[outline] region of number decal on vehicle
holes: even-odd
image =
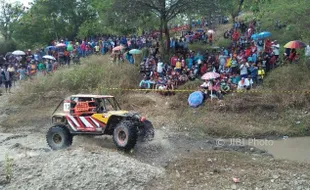
[[[64,103],[64,112],[69,112],[70,110],[70,103]]]

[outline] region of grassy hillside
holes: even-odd
[[[245,93],[231,94],[226,96],[224,101],[207,101],[204,105],[197,109],[190,108],[187,104],[187,100],[189,93],[178,93],[174,96],[168,97],[163,97],[156,93],[149,93],[130,91],[106,90],[107,87],[136,88],[139,81],[138,69],[134,66],[127,64],[114,64],[109,62],[108,57],[92,57],[85,60],[83,66],[63,69],[48,77],[39,77],[35,80],[22,83],[20,91],[14,94],[10,99],[12,106],[19,105],[18,110],[14,111],[19,113],[10,115],[7,121],[2,124],[9,130],[14,126],[18,127],[22,123],[29,126],[34,125],[38,126],[48,124],[48,120],[52,112],[61,99],[71,94],[80,93],[110,94],[114,95],[119,99],[121,106],[125,109],[138,111],[145,115],[153,121],[156,128],[165,127],[180,131],[187,131],[198,137],[204,137],[207,135],[227,137],[255,137],[278,136],[286,135],[293,136],[301,136],[309,134],[310,119],[307,111],[310,104],[310,94],[296,93],[292,94],[288,93],[282,93],[283,90],[292,90],[309,89],[310,72],[301,65],[292,65],[284,66],[272,72],[265,82],[265,86],[262,90],[268,90],[272,89],[276,93]],[[196,90],[201,81],[194,81],[183,86],[180,88]]]
[[[309,29],[310,25],[310,20],[308,19],[310,15],[310,10],[309,1],[307,0],[289,1],[291,0],[273,0],[268,3],[261,5],[261,14],[257,15],[261,23],[262,23],[261,28],[266,29],[273,33],[273,38],[278,39],[281,45],[283,45],[289,41],[294,40],[298,40],[296,39],[302,40],[307,43],[310,41],[310,33]],[[280,28],[276,27],[276,22],[279,21],[279,24],[282,25]]]

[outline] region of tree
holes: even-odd
[[[20,3],[11,4],[7,2],[4,0],[0,0],[0,31],[3,36],[5,40],[6,41],[7,41],[11,40],[12,34],[14,30],[14,26],[18,21],[27,8],[25,7]]]
[[[30,9],[22,15],[19,21],[13,36],[17,42],[23,46],[31,47],[39,45],[44,44],[52,40],[63,38],[73,39],[76,38],[80,30],[81,26],[85,26],[87,23],[97,19],[98,16],[96,11],[91,5],[91,0],[55,0],[51,1],[47,0],[35,0]]]
[[[218,0],[218,4],[217,2],[218,8],[231,15],[233,21],[235,21],[235,19],[239,14],[241,11],[244,4],[246,0]]]
[[[150,13],[154,14],[159,20],[160,38],[163,45],[163,33],[165,34],[166,40],[166,45],[164,46],[168,54],[169,52],[170,37],[168,23],[178,15],[187,12],[191,10],[194,12],[197,7],[207,6],[210,1],[206,0],[190,0],[192,1],[186,0],[132,0],[128,1],[118,0],[114,0],[111,7],[113,11],[118,10],[124,15],[128,18],[133,17],[137,17],[137,15],[144,15]]]

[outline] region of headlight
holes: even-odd
[[[143,122],[147,119],[144,117],[140,117],[140,121]]]

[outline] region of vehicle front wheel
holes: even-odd
[[[118,149],[124,151],[129,151],[134,148],[135,144],[136,145],[138,135],[138,131],[137,128],[133,122],[129,120],[124,120],[117,124],[117,125],[113,132],[113,140]]]
[[[51,149],[56,150],[64,149],[70,146],[71,146],[73,138],[68,129],[65,128],[65,126],[52,126],[47,133],[46,138],[47,143]]]

